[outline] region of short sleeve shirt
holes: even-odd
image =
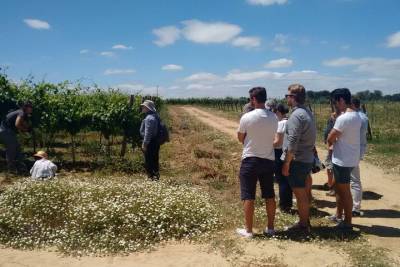
[[[362,121],[358,113],[359,112],[345,112],[337,118],[335,124],[333,128],[341,133],[339,137],[335,143],[333,147],[332,163],[342,167],[354,167],[358,166],[360,158],[360,132]]]
[[[265,109],[256,109],[243,115],[240,121],[238,132],[246,134],[244,141],[243,153],[242,154],[242,159],[249,157],[255,157],[273,160],[275,159],[273,143],[278,126],[278,121],[274,113]]]

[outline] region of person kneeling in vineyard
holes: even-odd
[[[54,163],[49,160],[48,161],[48,156],[46,152],[42,151],[38,151],[37,153],[33,155],[36,160],[33,166],[30,171],[31,177],[32,179],[37,180],[47,180],[55,177],[57,169],[57,167]]]
[[[157,139],[160,124],[159,121],[160,120],[155,107],[154,102],[150,100],[146,100],[141,104],[142,112],[146,114],[141,124],[140,130],[140,134],[143,138],[142,146],[142,150],[144,154],[145,160],[145,168],[149,179],[154,180],[152,181],[159,180],[160,175],[159,172],[159,156],[160,144]]]

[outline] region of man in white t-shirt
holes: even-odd
[[[276,204],[275,201],[275,195],[273,185],[274,162],[275,158],[273,143],[278,124],[278,120],[274,113],[265,108],[266,94],[265,88],[261,87],[256,87],[249,90],[252,106],[256,109],[243,115],[240,121],[238,132],[238,139],[244,145],[243,149],[242,160],[240,170],[240,180],[241,198],[244,204],[245,224],[246,227],[237,229],[237,233],[244,237],[252,237],[253,233],[252,230],[253,224],[254,204],[257,180],[260,183],[262,198],[265,198],[268,221],[264,234],[270,235],[274,235],[274,224]]]
[[[335,182],[336,194],[337,210],[335,218],[339,223],[337,226],[338,229],[347,230],[352,230],[352,197],[350,189],[350,178],[351,172],[354,167],[358,166],[360,158],[360,137],[361,119],[359,115],[355,110],[351,108],[351,92],[346,88],[340,88],[332,91],[331,98],[337,109],[343,112],[336,120],[333,128],[329,134],[327,141],[329,146],[333,145],[333,156],[332,154],[333,171]],[[344,221],[341,220],[344,212]]]

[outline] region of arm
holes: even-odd
[[[154,132],[156,129],[157,128],[155,124],[158,122],[150,116],[147,116],[144,121],[144,137],[142,145],[142,149],[145,151],[153,136],[154,136]]]
[[[246,136],[246,133],[244,133],[238,132],[237,134],[239,142],[243,144]]]
[[[15,127],[19,130],[23,132],[25,132],[29,131],[29,128],[26,123],[24,119],[22,118],[24,117],[18,116],[15,123]]]
[[[288,121],[286,125],[287,129],[288,148],[286,152],[285,159],[282,168],[282,174],[285,176],[289,176],[289,172],[290,164],[294,157],[295,151],[296,153],[298,141],[300,137],[301,123],[300,119],[292,115],[292,116]]]
[[[246,137],[246,116],[242,116],[241,120],[240,118],[239,127],[237,133],[238,140],[243,144]]]
[[[288,150],[286,153],[285,159],[282,167],[282,175],[286,176],[290,176],[289,175],[290,164],[294,157],[294,154],[292,152]]]
[[[283,143],[283,141],[284,133],[276,133],[275,136],[273,143],[274,148],[279,147],[281,147]]]
[[[341,132],[334,128],[333,128],[329,134],[327,140],[328,146],[331,147],[336,141],[340,136],[341,134]]]

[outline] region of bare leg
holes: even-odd
[[[344,211],[345,219],[344,218],[345,223],[350,224],[352,223],[352,207],[353,203],[352,202],[352,198],[350,188],[350,184],[348,183],[346,184],[336,184],[336,188],[338,196],[339,196],[342,207]]]
[[[327,169],[328,185],[331,189],[332,188],[334,184],[334,180],[333,173],[332,169]]]
[[[244,200],[244,204],[245,222],[246,230],[248,233],[252,233],[253,222],[254,208],[254,200]]]
[[[307,193],[308,199],[309,204],[311,204],[312,200],[312,176],[310,175],[308,175],[305,182],[305,188]]]
[[[268,224],[267,225],[268,229],[274,229],[274,224],[276,208],[276,203],[275,198],[268,198],[270,199],[266,199],[265,204],[266,202],[266,208]]]
[[[335,184],[335,189],[336,203],[337,207],[336,212],[336,217],[339,219],[341,219],[343,215],[343,205],[342,201]]]
[[[293,191],[296,197],[297,201],[297,205],[299,214],[300,224],[303,226],[308,226],[309,214],[309,207],[308,194],[305,188],[293,188]]]

